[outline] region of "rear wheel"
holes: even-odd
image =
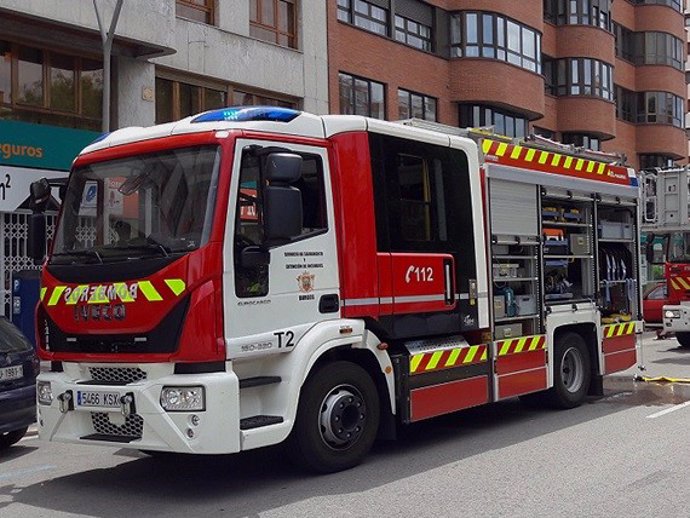
[[[13,431],[0,434],[0,450],[8,448],[23,438],[27,431],[29,427],[25,427],[18,430]]]
[[[554,358],[554,385],[546,394],[547,401],[553,406],[559,408],[572,408],[580,405],[584,400],[588,392],[591,379],[591,362],[589,352],[583,338],[577,333],[567,332],[559,336],[555,345]]]
[[[288,442],[289,452],[293,459],[311,470],[323,473],[334,472],[350,468],[360,463],[371,448],[376,437],[379,424],[379,400],[376,386],[367,372],[356,364],[345,361],[338,361],[324,366],[314,373],[306,382],[302,388],[296,420]]]
[[[685,348],[690,348],[690,332],[677,332],[676,335],[676,339],[678,340],[680,347]]]

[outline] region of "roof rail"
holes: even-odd
[[[628,159],[623,153],[612,153],[590,150],[570,144],[565,144],[533,133],[525,138],[514,138],[496,133],[494,126],[467,128],[461,128],[416,118],[401,120],[396,122],[404,125],[451,135],[475,139],[480,138],[488,138],[526,147],[538,149],[545,151],[556,151],[601,162],[605,162],[615,165],[625,165]]]

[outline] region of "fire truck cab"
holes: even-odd
[[[119,130],[88,146],[75,161],[43,274],[37,320],[40,354],[53,367],[38,380],[39,434],[45,440],[197,454],[232,453],[287,441],[290,453],[316,471],[334,471],[354,466],[366,455],[376,437],[393,437],[396,427],[474,406],[518,396],[560,407],[578,406],[589,393],[601,393],[603,376],[635,365],[640,323],[638,185],[634,171],[611,163],[611,158],[549,143],[521,142],[435,125],[426,128],[353,116],[317,116],[280,108],[249,107],[215,110],[165,125]],[[42,206],[51,189],[45,183],[33,185],[32,243],[41,257]]]

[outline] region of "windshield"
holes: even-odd
[[[670,235],[668,246],[668,261],[670,262],[683,263],[690,262],[690,233],[682,232],[676,232]]]
[[[166,256],[183,253],[199,248],[207,242],[210,234],[215,201],[220,154],[217,145],[177,149],[93,164],[75,170],[71,178],[64,198],[62,215],[56,233],[51,264],[97,263],[134,259],[146,256]]]

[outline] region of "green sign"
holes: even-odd
[[[65,171],[69,170],[74,159],[80,151],[99,136],[97,132],[45,125],[34,124],[10,120],[0,120],[0,165],[6,165]]]

